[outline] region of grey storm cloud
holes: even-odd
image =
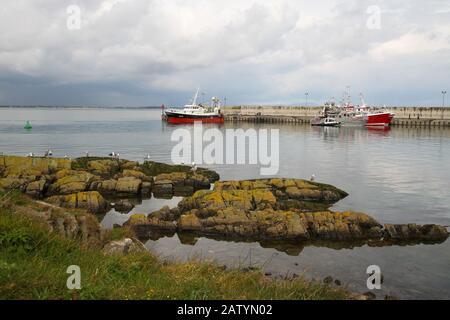
[[[304,100],[304,93],[309,91],[312,102],[320,103],[331,96],[339,96],[348,84],[354,93],[364,92],[369,103],[400,105],[438,104],[441,90],[450,88],[450,7],[449,1],[390,0],[370,1],[328,0],[305,1],[289,0],[268,1],[260,0],[241,1],[191,0],[112,0],[106,1],[84,0],[2,0],[0,11],[0,104],[137,106],[167,104],[182,104],[196,87],[200,87],[209,95],[226,96],[231,104],[301,104]],[[81,28],[73,31],[66,26],[71,15],[67,10],[73,4],[80,8]],[[368,28],[368,19],[373,18],[373,8],[379,10],[379,28]]]

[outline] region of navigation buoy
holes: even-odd
[[[32,125],[31,125],[30,121],[26,121],[26,123],[24,127],[24,129],[28,130],[32,129]]]

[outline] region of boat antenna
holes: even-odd
[[[360,106],[366,106],[366,105],[363,94],[361,92],[360,94],[361,103],[362,105]]]
[[[197,105],[197,101],[200,90],[200,88],[197,88],[197,90],[194,96],[192,101],[192,105]]]

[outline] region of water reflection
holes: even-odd
[[[214,235],[201,235],[191,232],[178,232],[154,229],[143,226],[136,229],[136,232],[140,240],[143,242],[151,241],[164,243],[167,238],[172,238],[177,237],[181,245],[197,246],[199,239],[206,239],[216,241],[238,243],[248,243],[257,244],[262,248],[266,248],[275,249],[276,251],[285,253],[291,256],[297,256],[301,254],[306,247],[325,248],[336,250],[349,249],[353,249],[365,246],[375,248],[397,246],[402,247],[420,245],[434,245],[443,243],[447,240],[431,241],[422,241],[412,240],[406,241],[386,240],[370,241],[366,240],[344,241],[332,241],[320,240],[295,242],[267,240],[253,241],[243,238],[234,237],[230,238]]]
[[[125,214],[112,209],[104,215],[99,217],[101,222],[102,227],[107,229],[111,229],[115,226],[122,226],[125,222],[129,220],[130,216],[134,214],[143,214],[147,215],[151,213],[160,209],[165,206],[173,207],[177,206],[179,202],[184,198],[180,197],[170,197],[166,198],[156,197],[146,199],[138,198],[131,198],[129,199],[135,206],[131,211]],[[118,199],[108,199],[112,202],[116,201]]]

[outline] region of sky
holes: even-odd
[[[2,0],[0,7],[0,105],[113,106],[178,106],[187,104],[198,86],[204,94],[199,99],[206,100],[213,96],[227,99],[228,105],[258,104],[305,105],[307,92],[309,105],[320,105],[332,97],[339,101],[348,86],[353,102],[359,103],[359,93],[363,93],[368,104],[395,106],[442,106],[442,90],[450,91],[450,1],[446,0],[326,0],[305,1],[299,0],[113,0]]]

